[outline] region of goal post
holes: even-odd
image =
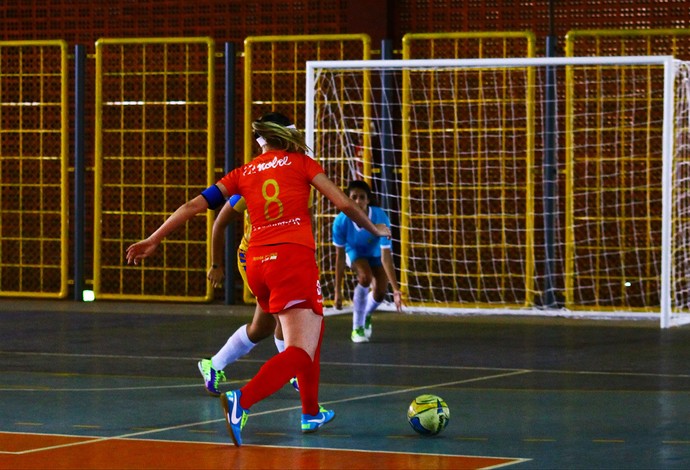
[[[669,56],[327,61],[307,61],[305,127],[308,144],[331,178],[343,189],[352,178],[367,181],[392,221],[394,259],[408,312],[434,312],[472,314],[530,314],[581,317],[658,319],[662,328],[690,322],[690,182],[688,65]],[[321,284],[327,306],[333,297],[335,259],[330,230],[337,211],[326,199],[316,198],[317,256],[322,275]],[[350,297],[353,277],[346,279],[344,297]]]

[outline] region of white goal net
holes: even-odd
[[[394,259],[408,311],[435,312],[540,314],[624,318],[659,318],[662,327],[690,322],[690,233],[689,65],[665,56],[592,58],[351,61],[316,61],[307,63],[306,133],[308,142],[329,176],[344,189],[352,178],[368,181],[393,224]],[[331,226],[337,210],[321,197],[317,201],[317,253],[325,302],[333,299],[335,253],[331,240]],[[350,275],[345,284],[344,298],[349,298],[355,281]]]

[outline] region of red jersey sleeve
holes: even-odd
[[[233,170],[220,179],[217,183],[222,184],[226,189],[226,190],[229,195],[239,194],[239,177],[242,166]]]
[[[325,172],[321,165],[312,158],[308,157],[304,159],[305,163],[305,169],[311,183],[311,181],[316,175],[320,173],[325,173]]]

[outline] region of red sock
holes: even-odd
[[[322,323],[319,340],[315,353],[314,359],[309,367],[304,369],[302,372],[297,374],[298,383],[300,388],[300,395],[302,403],[302,414],[315,415],[319,410],[319,405],[318,398],[320,379],[320,350],[325,326],[325,322]]]
[[[278,390],[293,377],[300,374],[304,370],[311,368],[313,362],[307,352],[300,348],[291,346],[281,353],[277,354],[265,363],[251,381],[241,388],[240,404],[243,408],[248,409],[253,405],[274,393]]]

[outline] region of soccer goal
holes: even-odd
[[[306,140],[331,178],[344,188],[351,179],[366,179],[393,224],[395,263],[408,312],[441,312],[471,314],[528,314],[621,319],[659,319],[662,328],[690,322],[690,77],[688,64],[667,56],[535,58],[530,59],[307,61]],[[330,229],[337,210],[325,199],[317,198],[317,247],[324,299],[332,300],[335,258]],[[347,299],[355,280],[347,280],[344,294]]]

